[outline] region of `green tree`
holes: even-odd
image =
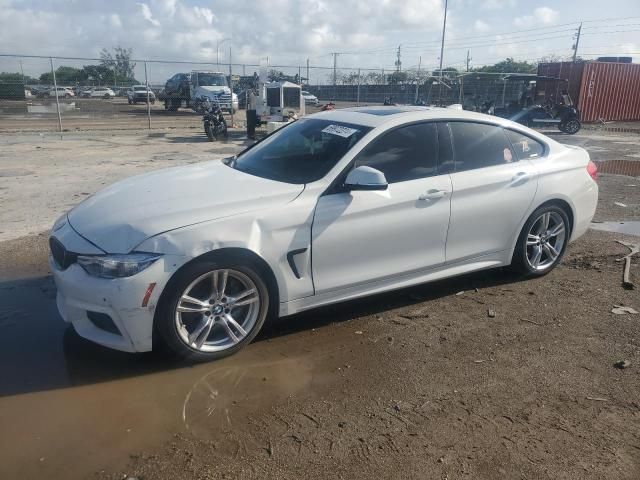
[[[55,71],[57,84],[68,85],[85,82],[86,76],[82,69],[66,66],[59,66]],[[51,72],[42,73],[39,78],[40,82],[44,83],[53,84],[53,77]]]
[[[487,65],[473,69],[473,71],[491,73],[535,73],[537,70],[537,65],[526,61],[517,61],[510,57],[493,65]]]
[[[36,82],[37,80],[33,78],[28,76],[24,76],[20,73],[4,72],[0,72],[0,83],[11,84],[19,84],[23,83],[23,79],[25,84],[32,83]]]
[[[104,65],[85,65],[83,68],[86,78],[90,83],[95,84],[101,85],[106,84],[112,84],[115,79],[113,70]]]
[[[125,48],[118,46],[113,49],[113,53],[104,48],[100,53],[101,65],[115,72],[115,78],[117,82],[135,82],[134,70],[136,65],[132,60],[133,50],[130,48]]]

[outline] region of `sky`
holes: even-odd
[[[336,63],[343,71],[361,68],[394,70],[399,45],[402,69],[418,68],[431,69],[438,67],[444,8],[444,0],[121,0],[0,0],[0,54],[12,54],[98,58],[100,50],[120,45],[133,48],[135,58],[209,63],[228,62],[230,47],[233,64],[255,64],[288,65],[305,68],[307,59],[312,67],[332,67],[332,52],[338,52]],[[444,65],[464,69],[468,50],[471,67],[498,62],[508,56],[531,61],[552,55],[564,57],[571,55],[575,35],[580,22],[584,22],[578,52],[584,59],[603,55],[629,55],[640,63],[640,0],[565,0],[561,2],[546,0],[448,0]],[[192,66],[149,64],[149,76],[158,80],[172,71],[190,70]],[[26,74],[38,74],[47,68],[48,60],[22,58],[21,65]],[[0,71],[19,71],[20,61],[14,58],[0,58]],[[56,60],[56,63],[78,66],[89,62]],[[327,70],[314,73],[319,78],[329,75]],[[136,75],[140,77],[143,64],[138,63]],[[256,67],[246,67],[245,73],[252,73]],[[241,67],[234,67],[234,73],[243,73]]]

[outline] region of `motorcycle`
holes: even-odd
[[[208,97],[203,97],[201,101],[203,112],[203,118],[204,130],[209,141],[214,141],[221,137],[226,139],[228,136],[227,124],[220,107],[217,101],[212,102]]]

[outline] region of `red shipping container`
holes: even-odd
[[[640,64],[632,64],[591,62],[584,65],[578,105],[580,112],[581,121],[586,122],[620,120],[640,120]]]

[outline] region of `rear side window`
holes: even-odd
[[[467,122],[450,122],[450,128],[452,133],[455,158],[455,171],[463,171],[499,165],[517,161],[509,141],[501,127],[486,124]]]
[[[388,183],[394,183],[422,178],[437,174],[438,141],[436,123],[423,123],[404,126],[383,134],[364,149],[358,156],[355,162],[355,166],[369,166],[379,170],[384,173]]]
[[[518,160],[522,160],[541,157],[544,153],[544,145],[528,136],[521,133],[510,130],[506,130],[506,133],[510,140]]]

